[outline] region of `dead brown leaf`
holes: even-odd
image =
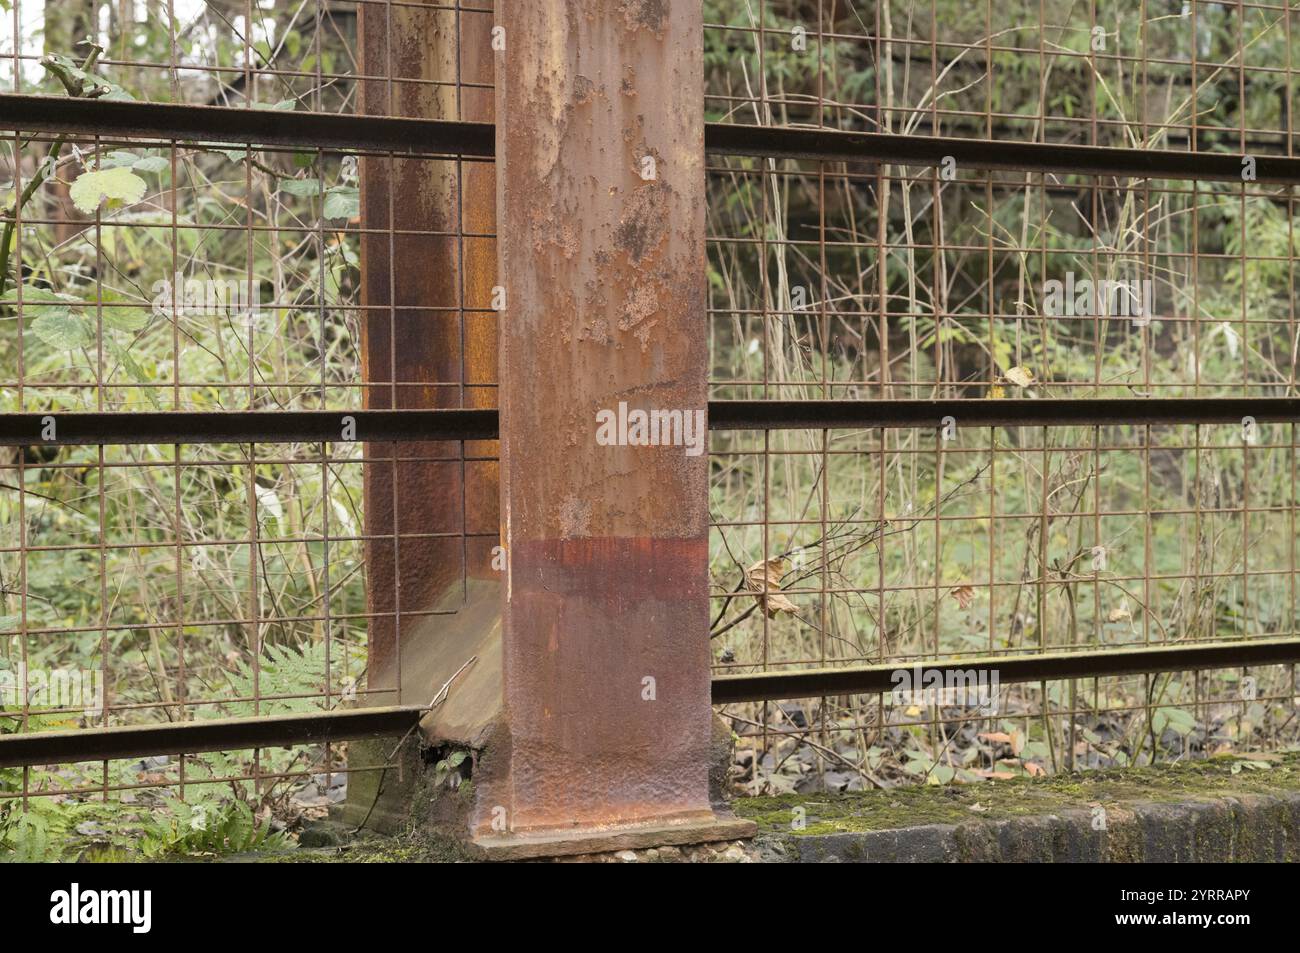
[[[960,608],[964,610],[968,608],[974,600],[975,596],[975,591],[970,585],[961,585],[952,589],[950,594],[957,602]]]
[[[985,732],[977,734],[977,738],[988,743],[998,743],[1011,745],[1013,742],[1012,736],[1004,732]]]
[[[1047,772],[1041,765],[1033,762],[1025,761],[1022,765],[1030,777],[1046,776]]]
[[[773,618],[780,612],[793,613],[797,612],[797,606],[780,592],[781,580],[785,573],[786,561],[779,556],[763,561],[759,561],[747,569],[745,581],[748,588],[755,593],[756,599],[769,618]]]
[[[1034,376],[1032,371],[1025,367],[1021,366],[1016,366],[1007,370],[1005,376],[1008,381],[1017,386],[1022,388],[1029,387],[1034,381]]]

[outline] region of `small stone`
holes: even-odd
[[[668,862],[678,862],[682,860],[683,855],[680,848],[673,846],[670,846],[657,849],[660,860]]]
[[[631,850],[625,850],[616,853],[616,856],[619,861],[626,863],[632,863],[637,862],[638,858],[635,852]]]

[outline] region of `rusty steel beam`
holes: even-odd
[[[417,724],[423,708],[392,706],[244,718],[206,719],[184,722],[0,735],[0,767],[56,764],[141,758],[152,756],[342,742],[403,735]]]
[[[1300,398],[1189,398],[1005,400],[981,398],[938,400],[730,400],[709,402],[709,426],[711,430],[749,430],[940,427],[949,416],[959,426],[1051,426],[1205,424],[1240,423],[1244,417],[1253,417],[1257,423],[1286,423],[1300,420]]]
[[[993,656],[888,663],[853,667],[790,670],[714,677],[711,698],[717,704],[888,692],[897,686],[896,673],[913,671],[919,667],[925,671],[974,673],[985,676],[996,675],[999,684],[1182,671],[1300,662],[1300,638],[1287,638],[1181,645],[1169,645],[997,657]]]
[[[366,408],[389,410],[486,408],[472,412],[495,415],[496,316],[490,312],[496,265],[495,241],[466,235],[491,235],[495,229],[495,184],[492,164],[368,155],[362,159],[361,206],[362,373]],[[476,595],[494,600],[500,574],[491,570],[491,533],[497,532],[498,487],[494,443],[441,445],[431,433],[415,452],[393,444],[370,442],[363,489],[366,530],[366,591],[370,613],[368,680],[371,688],[398,689],[400,698],[425,702],[447,674],[429,670],[433,619],[408,613],[460,608]],[[360,65],[367,78],[360,83],[359,116],[348,118],[355,128],[427,129],[408,151],[491,154],[494,104],[490,90],[465,89],[463,82],[492,82],[489,17],[463,17],[432,0],[426,5],[362,4],[358,19]],[[387,463],[381,459],[400,455],[430,458]],[[481,431],[471,436],[488,441],[496,432]],[[461,464],[452,459],[462,453],[477,460]],[[486,583],[470,593],[472,579]]]
[[[494,155],[492,122],[420,117],[420,113],[393,107],[394,114],[348,115],[181,104],[106,101],[0,93],[0,129],[131,138],[257,144],[288,147],[490,157]],[[842,131],[832,129],[711,123],[705,125],[704,149],[718,155],[935,166],[951,155],[959,167],[1159,179],[1242,181],[1242,153],[1133,148]],[[1255,182],[1278,184],[1300,183],[1300,158],[1256,153]],[[395,35],[405,44],[420,28],[407,22]],[[473,56],[486,47],[473,38],[463,48]],[[387,81],[363,80],[361,87],[387,88]],[[430,95],[408,84],[401,96]],[[421,76],[419,64],[406,63],[411,71],[397,76]],[[372,13],[370,35],[373,40],[379,13]],[[419,47],[419,43],[405,47],[402,56]],[[402,8],[394,7],[395,19],[403,16]]]
[[[493,154],[494,132],[491,123],[424,118],[404,118],[387,115],[358,115],[164,103],[153,103],[17,94],[0,94],[0,130],[206,143],[210,142],[351,151],[361,149],[402,153],[461,155],[486,158]],[[368,6],[363,5],[362,20]]]
[[[379,441],[408,442],[443,440],[486,440],[496,437],[498,419],[494,409],[476,410],[400,410],[198,412],[40,413],[0,414],[0,446],[36,446],[188,444]]]
[[[1242,154],[1199,152],[963,138],[838,131],[829,129],[729,124],[709,124],[706,146],[715,155],[755,156],[809,160],[883,163],[922,166],[937,165],[950,156],[959,167],[1079,175],[1128,177],[1158,179],[1243,181],[1243,158]],[[1300,182],[1300,158],[1275,155],[1256,155],[1255,182],[1286,184]]]
[[[531,837],[545,852],[559,852],[553,833],[567,843],[583,842],[612,827],[642,836],[685,827],[696,840],[735,836],[746,826],[714,818],[707,786],[712,711],[709,702],[707,457],[675,447],[614,446],[597,439],[598,415],[624,404],[704,417],[706,401],[705,240],[701,11],[698,3],[500,0],[496,15],[507,31],[497,74],[499,264],[508,295],[500,332],[502,507],[508,563],[503,634],[508,763],[479,786],[478,844],[508,857]],[[489,826],[498,806],[506,832]]]

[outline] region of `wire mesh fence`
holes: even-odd
[[[10,190],[0,270],[0,398],[5,415],[39,414],[51,431],[0,449],[0,653],[5,677],[0,726],[6,734],[260,718],[398,704],[402,641],[430,637],[428,627],[455,611],[468,574],[489,564],[498,534],[495,517],[481,518],[485,498],[495,503],[495,442],[375,440],[365,411],[493,405],[495,367],[472,352],[496,327],[485,261],[494,260],[491,163],[428,143],[392,152],[347,129],[348,148],[193,140],[98,129],[112,101],[169,102],[275,113],[337,112],[456,120],[483,108],[484,84],[457,44],[490,10],[422,4],[19,4],[0,30],[6,91],[86,107],[89,127],[44,132],[8,127],[0,167]],[[338,745],[243,748],[232,738],[225,750],[24,766],[0,771],[8,846],[37,853],[45,838],[87,822],[113,844],[128,831],[164,852],[174,842],[262,841],[285,820],[320,814],[343,797],[349,772],[383,765],[349,763]],[[99,424],[161,412],[195,416],[168,441],[81,444],[67,435],[77,413],[100,414]],[[276,435],[276,425],[301,412],[330,413],[326,440]],[[247,413],[258,442],[219,439],[211,420]]]
[[[714,435],[713,642],[718,673],[892,663],[900,669],[939,660],[1295,637],[1295,432],[1292,423],[1154,425],[1143,421],[1136,402],[1153,398],[1291,397],[1296,379],[1294,185],[1260,183],[1249,170],[1258,155],[1293,155],[1294,5],[1171,3],[735,3],[708,7],[706,111],[717,122],[929,137],[929,163],[891,162],[888,144],[864,161],[713,156],[709,169],[712,396],[731,399],[952,400],[922,428],[740,432]],[[743,781],[754,792],[946,781],[1166,760],[1295,744],[1295,668],[1277,666],[986,686],[975,695],[900,691],[728,706],[745,744]],[[1152,152],[1236,153],[1243,171],[1236,183],[1150,175],[1137,162],[1122,175],[1090,175],[1060,152],[1051,171],[1013,170],[1023,142],[1116,147]],[[960,400],[1033,402],[1066,398],[1134,401],[1132,420],[1091,426],[1014,426],[983,427],[962,414]],[[1007,142],[995,170],[950,154],[961,137]]]
[[[891,691],[848,689],[778,700],[746,683],[721,710],[742,741],[734,776],[748,792],[958,781],[1276,749],[1297,741],[1293,664],[1178,666],[1137,674],[1011,679],[1014,660],[1074,653],[1082,670],[1117,652],[1296,639],[1296,416],[1275,402],[1296,397],[1295,84],[1297,4],[709,0],[705,20],[711,398],[712,642],[716,678],[885,666]],[[498,472],[492,431],[372,437],[366,412],[494,408],[497,283],[492,149],[470,143],[493,118],[492,62],[508,43],[489,6],[371,2],[40,5],[14,0],[0,24],[0,116],[30,93],[78,110],[74,126],[6,124],[0,174],[9,191],[0,273],[0,410],[67,428],[73,414],[193,414],[194,433],[151,442],[19,439],[0,449],[0,650],[11,694],[0,702],[0,731],[167,724],[428,703],[400,695],[402,645],[437,639],[439,622],[463,609],[472,581],[499,578]],[[277,825],[341,799],[350,764],[336,744],[244,749],[0,769],[9,826],[108,824],[108,805],[167,817],[158,840],[274,816]],[[219,420],[251,411],[264,421],[315,412],[313,434],[218,440]],[[781,402],[848,401],[885,421],[785,427]],[[188,130],[168,135],[109,108],[124,100],[222,108],[150,114]],[[1063,401],[1127,401],[1133,419],[1077,406],[1067,420],[1032,423],[1027,416]],[[931,687],[925,671],[975,656],[989,680]],[[762,401],[763,426],[723,429],[728,401]],[[445,122],[417,129],[354,122],[351,116]],[[1150,408],[1190,400],[1172,423]],[[1224,419],[1225,399],[1259,401]],[[223,820],[187,828],[197,808]],[[1086,161],[1066,146],[1106,147]]]

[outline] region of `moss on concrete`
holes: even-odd
[[[1071,810],[1088,810],[1097,805],[1122,811],[1123,802],[1176,803],[1234,795],[1268,794],[1283,791],[1300,792],[1300,753],[1289,753],[1267,762],[1232,755],[1174,765],[1077,773],[1046,778],[991,781],[973,785],[912,787],[839,794],[813,794],[741,799],[732,803],[736,814],[756,821],[764,832],[800,836],[883,830],[926,824],[957,824],[978,820],[999,820]],[[794,823],[800,807],[804,813],[802,829]]]

